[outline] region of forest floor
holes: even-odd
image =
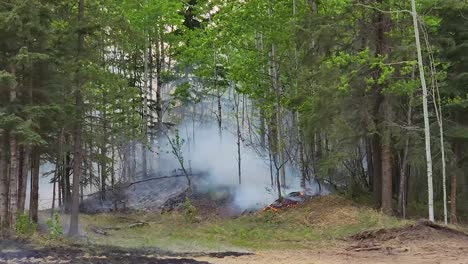
[[[0,263],[210,263],[230,264],[235,263],[269,264],[276,263],[311,263],[324,264],[347,263],[468,263],[468,236],[461,231],[462,227],[446,228],[424,222],[402,221],[382,214],[365,206],[361,206],[337,196],[326,196],[311,199],[296,208],[290,208],[276,212],[261,212],[234,217],[214,215],[207,212],[199,213],[196,218],[189,217],[182,212],[167,213],[162,215],[143,213],[82,215],[81,222],[83,237],[78,241],[34,239],[32,243],[13,241],[0,242]]]

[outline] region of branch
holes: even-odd
[[[117,186],[110,189],[106,189],[106,191],[112,191],[114,190],[128,188],[132,186],[137,184],[155,180],[165,179],[183,177],[187,177],[187,175],[183,174],[184,175],[181,174],[179,175],[165,176],[150,178],[137,181],[133,182],[123,186]],[[93,196],[93,195],[101,193],[103,191],[99,191],[91,194],[83,195],[84,197]],[[200,173],[197,173],[193,174],[188,174],[188,176],[190,176],[203,175]]]
[[[404,9],[402,10],[383,10],[374,6],[371,6],[359,3],[355,3],[357,4],[351,4],[354,6],[359,6],[367,8],[376,10],[382,13],[386,13],[390,14],[397,13],[407,13],[411,14],[413,13],[409,10]]]

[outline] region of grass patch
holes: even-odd
[[[360,231],[377,228],[401,226],[409,222],[389,217],[367,207],[360,207],[341,197],[335,196],[313,198],[299,207],[277,212],[262,212],[252,215],[247,215],[232,219],[212,219],[196,223],[186,220],[183,214],[175,213],[161,215],[136,213],[130,216],[113,214],[87,215],[82,215],[81,222],[91,242],[103,245],[109,245],[133,248],[146,248],[157,247],[163,249],[175,251],[204,251],[251,250],[317,248],[318,245],[322,245],[348,236]],[[93,227],[103,228],[116,226],[125,227],[119,230],[110,230],[107,236],[95,234],[91,231]],[[136,221],[143,221],[151,224],[134,228],[126,228]]]

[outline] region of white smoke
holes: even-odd
[[[271,174],[267,155],[263,156],[253,149],[241,144],[241,182],[239,186],[238,170],[237,137],[229,131],[224,129],[220,138],[218,127],[214,122],[207,124],[183,122],[178,128],[179,136],[184,143],[182,147],[185,167],[195,173],[202,172],[209,176],[202,182],[197,182],[197,187],[203,191],[215,191],[221,189],[230,189],[234,195],[234,202],[236,207],[242,210],[260,208],[272,203],[278,196],[276,189],[271,187]],[[163,140],[158,144],[160,149],[155,166],[157,171],[162,174],[169,173],[181,166],[171,151],[171,147],[167,140]],[[283,194],[300,190],[299,177],[292,168],[286,167],[288,190],[283,190]],[[312,184],[311,191],[318,194],[318,186]],[[175,138],[173,133],[169,138]]]

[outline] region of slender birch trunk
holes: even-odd
[[[423,63],[421,47],[419,34],[419,30],[416,6],[415,0],[411,0],[413,23],[417,51],[421,85],[422,85],[423,95],[423,108],[424,122],[425,140],[426,156],[427,170],[428,192],[428,213],[430,221],[434,221],[434,213],[433,190],[432,162],[431,150],[430,137],[430,127],[428,115],[428,106],[427,97],[428,95]]]

